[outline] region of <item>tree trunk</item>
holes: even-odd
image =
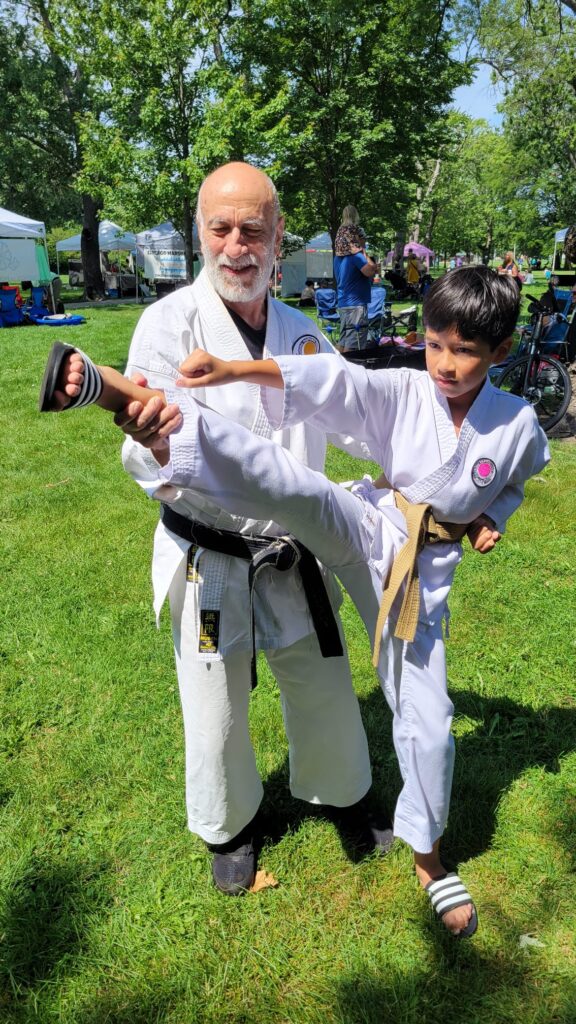
[[[185,253],[187,280],[188,284],[192,283],[194,275],[193,264],[194,255],[193,234],[193,218],[192,205],[187,195],[183,201],[183,232],[185,248]]]
[[[99,235],[99,212],[102,203],[83,193],[82,197],[83,211],[83,226],[81,234],[81,252],[84,280],[84,298],[91,300],[97,297],[104,297],[104,283],[100,266]]]
[[[401,264],[402,264],[404,253],[404,249],[406,242],[406,229],[397,230],[394,245],[393,259],[394,263],[399,259]]]

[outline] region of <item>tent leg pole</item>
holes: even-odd
[[[54,315],[57,311],[56,310],[52,281],[51,279],[49,282],[49,289],[52,301],[52,308]],[[44,237],[44,246],[46,257],[47,264],[50,271],[49,257],[46,240]]]

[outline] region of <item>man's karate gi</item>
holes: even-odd
[[[263,389],[263,404],[275,429],[303,421],[325,431],[337,427],[366,442],[374,459],[382,466],[387,481],[413,503],[430,503],[436,522],[469,524],[483,512],[492,518],[500,532],[523,498],[523,482],[541,469],[549,459],[547,442],[532,408],[524,401],[494,388],[487,380],[468,413],[457,438],[447,402],[426,372],[405,369],[372,371],[319,355],[307,361],[278,357],[286,390]],[[192,392],[169,392],[169,401],[180,401],[185,426],[170,438],[171,461],[162,474],[173,484],[184,483],[247,516],[255,505],[280,522],[338,574],[359,609],[372,639],[383,586],[395,554],[406,540],[406,524],[390,489],[376,489],[368,478],[353,484],[352,493],[300,465],[291,455],[250,436],[195,403]],[[418,557],[421,600],[415,639],[411,644],[393,637],[397,600],[384,631],[378,671],[393,717],[394,742],[404,783],[395,812],[394,833],[425,854],[444,831],[449,804],[453,764],[453,741],[450,734],[453,706],[448,697],[442,624],[448,616],[447,599],[455,569],[463,554],[460,543],[426,545]]]
[[[251,641],[247,561],[200,548],[189,560],[190,543],[168,530],[160,520],[155,536],[153,563],[154,606],[157,616],[168,594],[186,739],[186,791],[189,828],[210,843],[223,843],[234,837],[254,817],[263,793],[248,729]],[[290,787],[293,795],[310,802],[347,806],[360,800],[372,784],[367,745],[346,656],[322,658],[297,568],[280,573],[268,568],[259,575],[255,595],[256,648],[264,650],[279,687],[290,755]],[[165,387],[178,376],[178,365],[197,347],[224,358],[250,358],[245,342],[203,270],[192,286],[177,291],[145,310],[133,337],[126,374],[143,373],[152,387]],[[163,488],[158,465],[152,453],[128,437],[123,448],[124,466],[149,495],[154,495],[183,516],[228,531],[276,536],[281,532],[271,516],[260,516],[257,503],[250,518],[224,511],[216,500],[188,489]],[[254,433],[287,447],[300,462],[322,471],[327,443],[324,431],[307,424],[273,430],[264,412],[258,386],[240,383],[234,388],[207,389],[198,393],[204,402]],[[264,355],[333,351],[311,320],[282,303],[269,299]],[[341,604],[341,592],[332,575],[323,571],[334,610]],[[365,451],[350,442],[355,455]],[[220,618],[214,634],[214,610]],[[213,632],[207,636],[206,616]]]

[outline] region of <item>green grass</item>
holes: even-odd
[[[63,331],[32,327],[0,331],[3,445],[0,742],[0,1015],[3,1024],[154,1024],[518,1024],[573,1024],[576,1014],[575,896],[576,770],[574,489],[576,481],[576,445],[555,443],[551,467],[528,485],[526,500],[495,553],[485,559],[468,552],[454,584],[448,657],[457,749],[453,805],[445,846],[451,863],[458,863],[478,903],[481,929],[470,943],[457,943],[436,926],[412,874],[410,851],[400,843],[385,861],[349,859],[334,827],[291,798],[287,786],[287,753],[277,692],[264,665],[251,704],[251,728],[266,791],[264,808],[270,834],[260,864],[279,879],[279,888],[234,901],[215,893],[203,844],[185,830],[182,730],[168,622],[156,631],[151,608],[150,553],[157,511],[120,468],[118,433],[108,417],[94,408],[60,416],[39,416],[35,407],[45,356],[56,335],[80,345],[100,361],[122,367],[140,307],[87,310],[88,324]],[[370,666],[368,641],[348,600],[344,612],[356,685],[369,738],[377,790],[392,804],[399,785],[388,712]],[[363,473],[367,467],[333,450],[328,468],[337,480]],[[527,934],[542,944],[522,947],[519,939]]]

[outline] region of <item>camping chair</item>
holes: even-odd
[[[367,308],[368,330],[368,337],[371,344],[378,344],[381,336],[383,332],[382,327],[382,320],[386,295],[386,288],[379,286],[373,286],[371,289],[371,297]]]
[[[25,309],[25,313],[31,318],[48,316],[50,312],[45,302],[46,292],[44,286],[32,286],[31,291],[31,297]]]
[[[17,301],[18,290],[15,288],[0,288],[0,319],[3,327],[18,325],[24,322],[24,315],[21,309],[17,305]]]
[[[321,329],[327,333],[329,340],[335,343],[339,334],[340,322],[340,318],[337,312],[337,294],[335,290],[331,288],[318,288],[315,293],[316,308]]]
[[[570,315],[571,303],[571,293],[568,291],[569,298],[560,311],[565,316],[569,315],[568,321],[558,322],[553,319],[546,329],[542,338],[543,346],[543,352],[548,355],[557,356],[562,362],[567,363],[571,361],[570,357],[568,337],[571,330],[575,314],[573,310]],[[563,302],[560,298],[559,305]]]

